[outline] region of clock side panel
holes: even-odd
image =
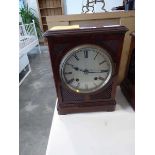
[[[59,102],[62,102],[61,90],[60,89],[61,81],[60,76],[58,71],[59,69],[60,60],[58,60],[59,55],[61,55],[61,53],[62,53],[65,46],[65,44],[58,44],[58,47],[56,43],[55,45],[54,42],[52,38],[50,37],[48,37],[48,44],[49,52],[51,63],[53,74],[54,81],[57,95]]]

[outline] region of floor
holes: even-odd
[[[35,54],[38,49],[39,48],[34,49],[29,56],[30,60],[31,68],[32,70],[30,74],[24,81],[20,87],[19,90],[19,108],[20,106],[19,113],[19,139],[20,155],[45,155],[52,120],[55,105],[56,95],[51,67],[47,47],[41,47],[42,53],[43,54]]]

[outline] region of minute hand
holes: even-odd
[[[88,73],[99,73],[108,72],[110,70],[102,70],[98,71],[88,71]]]

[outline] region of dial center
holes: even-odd
[[[85,76],[86,75],[90,72],[86,69],[84,71]]]

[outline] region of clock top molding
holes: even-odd
[[[49,30],[44,33],[44,37],[59,36],[57,37],[61,36],[76,35],[74,34],[78,35],[82,35],[94,33],[102,33],[100,32],[105,33],[124,33],[129,30],[124,26],[108,26],[106,27],[99,27],[95,28],[89,27],[91,28],[87,27],[86,28],[81,27],[77,29],[73,29],[61,30]]]

